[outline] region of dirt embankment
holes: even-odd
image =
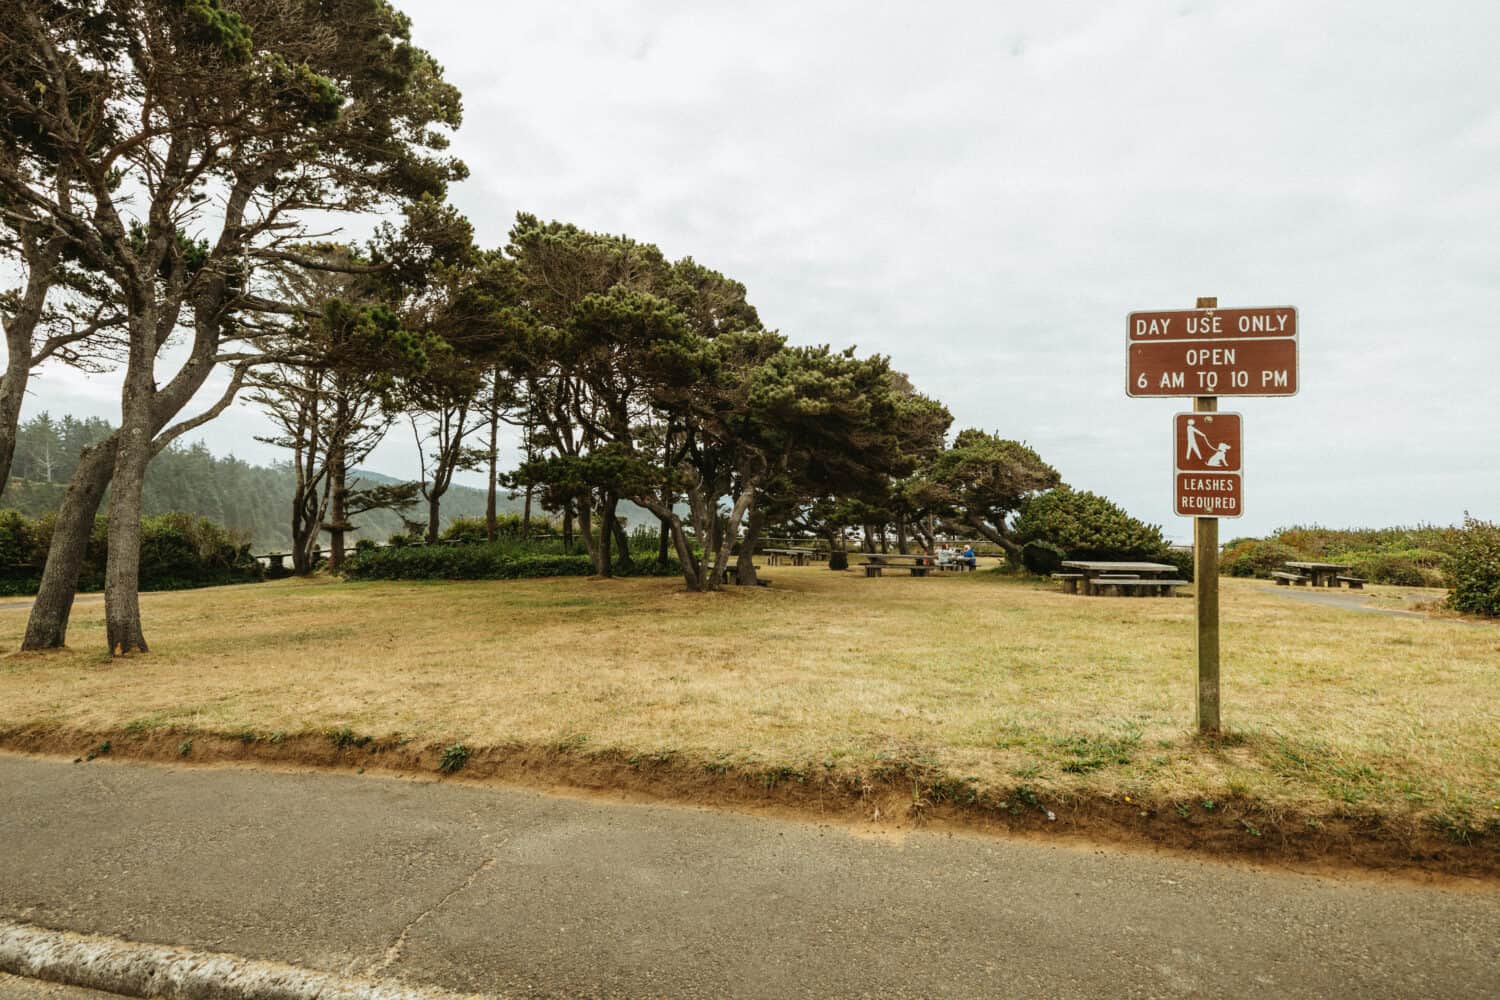
[[[228,737],[198,732],[148,731],[82,732],[55,728],[0,732],[0,750],[74,758],[79,764],[104,756],[188,766],[250,765],[421,776],[433,780],[501,783],[559,792],[787,815],[896,832],[916,826],[1160,848],[1200,855],[1313,869],[1337,868],[1387,872],[1422,878],[1445,877],[1492,880],[1500,877],[1500,836],[1489,834],[1457,838],[1412,819],[1377,816],[1309,815],[1274,810],[1259,802],[1231,797],[1215,801],[1211,810],[1198,801],[1171,802],[1047,792],[1022,785],[1002,793],[978,790],[917,761],[898,760],[864,773],[832,768],[813,772],[696,761],[677,755],[640,755],[557,746],[518,745],[482,747],[377,740],[342,731],[288,735]]]

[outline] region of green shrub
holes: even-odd
[[[1036,576],[1048,576],[1059,571],[1067,553],[1058,546],[1047,541],[1033,540],[1025,543],[1021,550],[1021,562],[1026,571]]]
[[[1235,576],[1250,576],[1266,578],[1272,573],[1281,569],[1286,562],[1308,560],[1307,555],[1283,543],[1273,540],[1239,539],[1221,553],[1220,563],[1223,571]]]
[[[410,532],[399,532],[391,535],[387,540],[387,545],[394,548],[401,548],[414,545],[421,541],[420,537],[414,533]]]
[[[1475,519],[1466,513],[1463,528],[1458,537],[1448,564],[1448,573],[1453,589],[1449,599],[1450,606],[1458,611],[1491,617],[1500,617],[1500,525]]]
[[[1444,575],[1440,569],[1423,565],[1410,555],[1375,552],[1346,556],[1351,565],[1351,573],[1375,583],[1416,587],[1439,587],[1444,585]]]
[[[508,579],[561,576],[586,576],[594,571],[588,555],[530,554],[516,551],[515,545],[497,542],[447,546],[395,546],[357,553],[344,564],[344,575],[351,579],[427,580]]]
[[[472,543],[483,542],[487,540],[486,521],[482,518],[454,518],[439,536],[443,540],[464,543]]]
[[[1194,580],[1194,558],[1192,552],[1179,549],[1167,548],[1157,558],[1161,561],[1173,565],[1176,569],[1178,578],[1190,581]]]
[[[1047,542],[1066,553],[1069,559],[1134,560],[1158,558],[1167,547],[1159,526],[1148,524],[1128,515],[1121,507],[1104,497],[1090,492],[1059,487],[1025,501],[1015,524],[1015,539],[1022,544],[1032,541]]]
[[[250,546],[233,537],[226,529],[204,518],[177,513],[144,517],[141,526],[140,588],[144,591],[178,589],[261,581],[265,571],[250,554]],[[54,514],[30,521],[13,511],[0,511],[0,595],[28,595],[37,592],[55,524]],[[107,544],[107,519],[98,517],[91,530],[78,583],[81,590],[97,590],[103,587]]]
[[[376,550],[379,546],[373,539],[363,538],[356,541],[354,548],[354,552],[367,552]]]

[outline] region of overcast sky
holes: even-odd
[[[407,0],[417,35],[464,93],[466,122],[455,143],[473,176],[451,194],[487,246],[501,244],[518,209],[656,243],[672,258],[689,255],[744,282],[764,321],[798,343],[827,342],[890,355],[922,390],[947,402],[957,421],[1028,441],[1076,487],[1102,492],[1181,539],[1191,526],[1170,512],[1170,416],[1189,401],[1125,398],[1125,313],[1192,306],[1197,295],[1217,295],[1221,305],[1296,305],[1301,312],[1301,394],[1225,405],[1245,414],[1246,516],[1225,537],[1310,521],[1336,526],[1457,521],[1465,510],[1500,519],[1500,283],[1497,279],[1500,140],[1500,5],[1475,3],[823,3],[483,3],[476,0]],[[28,409],[115,416],[116,383],[49,371],[36,383]],[[267,463],[279,456],[251,439],[263,425],[243,406],[203,433],[212,449]],[[398,477],[416,474],[409,431],[379,450],[370,466]]]

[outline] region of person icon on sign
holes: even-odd
[[[1227,442],[1220,444],[1215,452],[1208,457],[1205,464],[1209,467],[1218,468],[1227,468],[1228,457],[1227,454],[1231,447]]]
[[[1202,440],[1203,445],[1212,447],[1206,433],[1197,427],[1194,420],[1190,418],[1186,422],[1187,442],[1185,460],[1197,459],[1205,462],[1205,458],[1199,447],[1199,439]],[[1211,458],[1206,464],[1213,464]]]

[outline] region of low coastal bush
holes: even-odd
[[[141,529],[140,587],[144,591],[181,589],[262,581],[265,571],[250,553],[250,546],[210,520],[181,513],[170,513],[144,517]],[[50,514],[32,520],[13,510],[0,511],[0,595],[31,595],[38,591],[56,517]],[[107,539],[107,518],[99,517],[92,528],[78,582],[80,590],[98,590],[103,588]]]
[[[1453,588],[1448,604],[1457,611],[1491,617],[1500,617],[1500,525],[1475,519],[1466,514],[1464,526],[1447,565]]]
[[[344,564],[343,572],[346,578],[356,580],[445,580],[514,579],[592,575],[593,563],[586,553],[566,554],[556,550],[560,543],[532,540],[502,539],[495,542],[442,545],[411,544],[358,550]],[[622,576],[675,576],[682,572],[675,559],[661,565],[654,559],[636,561],[629,566],[616,564],[615,573]]]

